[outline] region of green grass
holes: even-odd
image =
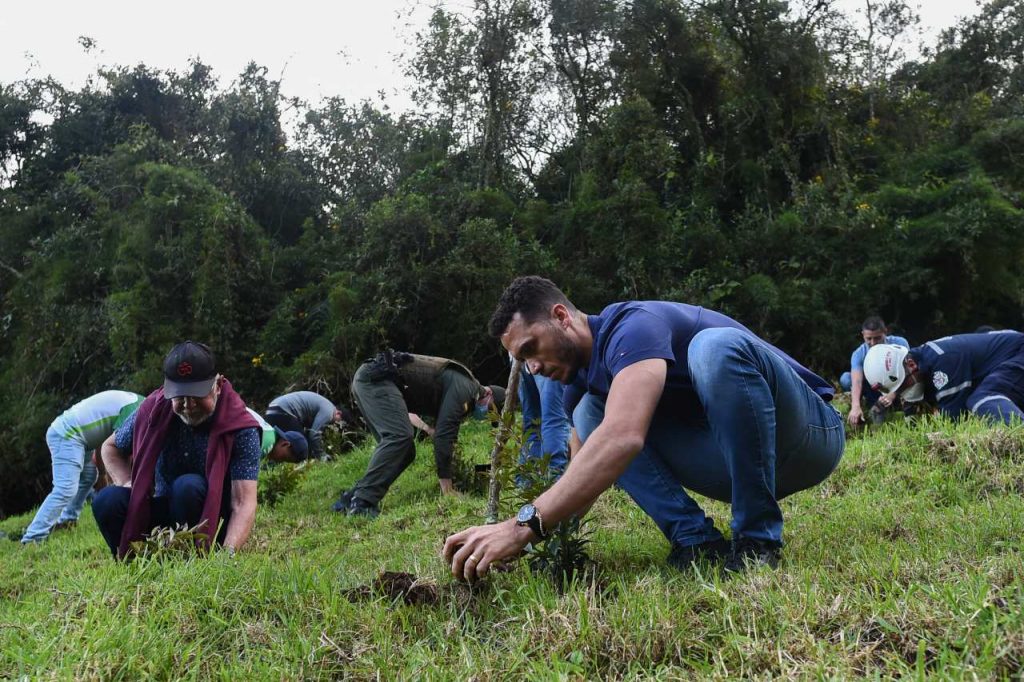
[[[361,448],[338,462],[314,466],[275,508],[260,508],[252,540],[238,556],[116,564],[110,560],[88,508],[79,526],[35,547],[0,540],[0,678],[137,679],[141,677],[199,679],[504,679],[868,677],[1019,679],[1024,665],[1024,499],[1024,432],[924,421],[915,426],[893,425],[849,441],[845,458],[828,482],[785,500],[787,548],[780,568],[757,570],[736,578],[678,573],[664,564],[668,546],[645,516],[618,490],[606,494],[593,509],[591,554],[598,565],[595,578],[562,592],[522,567],[470,590],[452,583],[438,555],[444,536],[483,518],[485,498],[439,499],[429,445],[421,445],[417,461],[394,486],[377,521],[349,519],[328,511],[337,492],[363,473],[370,448]],[[372,582],[383,571],[410,571],[435,586],[440,603],[412,606],[383,597],[350,602],[346,591]],[[483,462],[490,448],[489,433],[475,425],[464,431],[462,450]],[[23,528],[31,516],[0,521],[2,531]],[[723,527],[729,518],[726,505],[707,503]]]

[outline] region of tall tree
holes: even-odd
[[[408,66],[408,72],[420,85],[413,94],[419,103],[434,110],[475,157],[477,187],[506,187],[516,184],[511,174],[513,156],[519,170],[531,175],[538,160],[531,152],[533,148],[527,141],[536,122],[534,101],[545,79],[542,72],[545,66],[535,57],[542,36],[540,16],[532,0],[474,0],[466,15],[436,8],[426,32],[417,35],[417,51]]]

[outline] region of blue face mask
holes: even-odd
[[[484,401],[474,403],[473,418],[477,420],[485,420],[488,416],[490,406],[489,401]]]

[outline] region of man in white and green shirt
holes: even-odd
[[[286,432],[281,429],[270,424],[256,412],[250,408],[245,409],[253,416],[259,425],[261,433],[261,453],[263,457],[272,462],[301,462],[308,456],[308,441],[302,433],[295,431]]]
[[[46,539],[56,525],[76,521],[97,479],[98,473],[89,453],[101,445],[120,424],[138,408],[144,398],[132,392],[109,390],[94,395],[74,405],[53,421],[46,433],[46,440],[51,454],[53,475],[53,488],[22,537],[22,543],[38,542]]]

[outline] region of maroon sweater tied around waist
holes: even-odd
[[[124,558],[130,554],[132,542],[141,539],[150,529],[150,511],[155,482],[155,469],[159,457],[164,448],[173,420],[179,418],[173,412],[170,400],[164,398],[163,388],[159,388],[145,399],[137,411],[134,424],[131,487],[126,520],[122,533],[117,557]],[[202,529],[206,536],[204,547],[209,549],[218,531],[223,492],[236,432],[245,428],[255,428],[259,425],[247,411],[245,404],[225,378],[222,383],[216,408],[209,422],[210,426],[205,472],[208,488],[201,519]]]

